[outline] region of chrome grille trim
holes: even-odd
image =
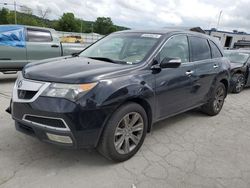
[[[17,79],[14,86],[13,90],[12,97],[13,102],[18,102],[27,103],[34,102],[47,88],[51,83],[47,82],[36,81],[23,78],[21,74],[20,74]],[[18,90],[33,91],[37,91],[37,93],[30,99],[20,99],[18,96]]]
[[[70,132],[70,129],[64,119],[60,118],[51,117],[45,116],[34,115],[28,114],[24,114],[22,120],[33,125],[40,126],[38,127],[46,128],[51,130],[66,131]],[[42,124],[28,120],[27,121],[26,116],[40,117],[43,118],[52,119],[61,120],[65,126],[65,128],[63,128],[53,127],[48,125]]]

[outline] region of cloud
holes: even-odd
[[[34,13],[37,14],[37,6],[43,7],[45,10],[48,6],[53,11],[49,16],[50,19],[56,19],[61,16],[65,12],[73,12],[75,16],[86,20],[95,20],[97,17],[102,16],[111,17],[114,23],[132,28],[160,28],[168,26],[200,26],[206,29],[212,27],[216,27],[219,13],[222,9],[222,15],[220,24],[220,28],[228,30],[236,29],[241,30],[250,31],[250,12],[248,9],[250,6],[250,0],[187,0],[111,0],[52,0],[32,0],[32,3],[26,0],[18,0],[18,3],[32,8]],[[5,0],[6,2],[13,3],[13,0]]]

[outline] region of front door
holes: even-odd
[[[163,68],[159,73],[155,74],[156,85],[155,89],[156,99],[156,107],[157,119],[161,119],[167,116],[174,115],[172,114],[178,113],[193,106],[195,102],[195,97],[193,94],[194,81],[195,73],[195,68],[194,63],[190,62],[189,51],[189,47],[188,40],[186,35],[176,35],[167,40],[167,41],[161,50],[159,54],[159,59],[160,63],[164,58],[180,58],[182,63],[178,68]]]

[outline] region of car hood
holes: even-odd
[[[99,60],[95,60],[83,57],[61,57],[59,58],[55,58],[41,61],[29,64],[23,69],[23,77],[27,79],[37,80],[50,82],[69,83],[87,83],[104,79],[114,76],[123,74],[130,71],[135,65],[120,64],[116,64]]]

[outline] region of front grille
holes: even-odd
[[[64,123],[61,119],[58,119],[43,117],[34,116],[30,115],[26,115],[24,119],[31,122],[47,126],[58,128],[66,128],[65,124]]]
[[[46,89],[51,83],[47,82],[43,82],[31,80],[24,79],[22,76],[19,76],[14,86],[13,92],[12,96],[13,94],[12,100],[13,98],[13,102],[19,102],[30,103],[35,101]]]
[[[27,99],[25,100],[31,99],[36,95],[37,91],[32,91],[22,90],[18,90],[18,98],[21,99]]]

